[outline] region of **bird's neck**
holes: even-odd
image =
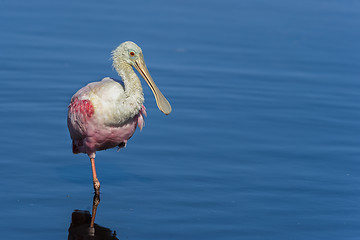
[[[121,77],[124,84],[124,90],[125,98],[121,99],[126,106],[131,106],[132,108],[136,113],[137,114],[143,104],[144,100],[143,91],[142,86],[140,80],[134,71],[132,67],[128,63],[124,62],[120,62],[115,65],[115,68],[118,73]]]

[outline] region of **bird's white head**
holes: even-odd
[[[112,56],[114,61],[114,65],[115,65],[119,62],[120,62],[124,61],[132,66],[136,65],[135,64],[135,61],[141,57],[142,55],[142,51],[140,47],[133,42],[129,41],[126,41],[121,44],[112,52]]]
[[[125,63],[135,68],[142,76],[149,86],[153,93],[155,97],[158,107],[164,114],[168,115],[172,111],[171,106],[167,100],[163,95],[154,82],[146,66],[143,56],[141,48],[133,42],[127,41],[121,44],[112,52],[113,64],[116,69],[119,69],[120,66]]]

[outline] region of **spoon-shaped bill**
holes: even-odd
[[[137,70],[140,73],[147,83],[152,91],[155,97],[158,108],[165,114],[167,115],[171,113],[172,109],[170,104],[158,88],[152,78],[148,70],[144,61],[143,57],[141,56],[137,61],[136,59],[135,64],[134,66]]]

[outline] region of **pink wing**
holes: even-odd
[[[101,82],[95,82],[91,83],[80,89],[74,94],[68,107],[68,114],[67,123],[70,133],[71,139],[76,140],[82,139],[86,137],[87,122],[91,117],[94,113],[94,109],[92,104],[90,100],[78,100],[81,99],[87,98],[85,97],[92,88]]]

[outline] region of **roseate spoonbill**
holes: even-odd
[[[118,46],[112,53],[113,65],[116,70],[122,79],[122,82],[106,77],[99,82],[90,83],[76,92],[73,96],[69,105],[68,112],[67,122],[72,142],[72,149],[74,154],[81,153],[87,154],[90,158],[92,170],[95,193],[98,194],[100,189],[100,184],[96,174],[95,163],[95,157],[96,151],[104,150],[118,146],[119,149],[125,146],[128,140],[134,133],[137,126],[142,129],[144,122],[143,116],[147,114],[143,105],[144,99],[141,82],[132,67],[134,67],[142,76],[148,84],[154,94],[158,108],[166,115],[170,114],[172,109],[170,104],[157,87],[151,77],[144,61],[143,54],[141,48],[131,41],[126,41]]]

